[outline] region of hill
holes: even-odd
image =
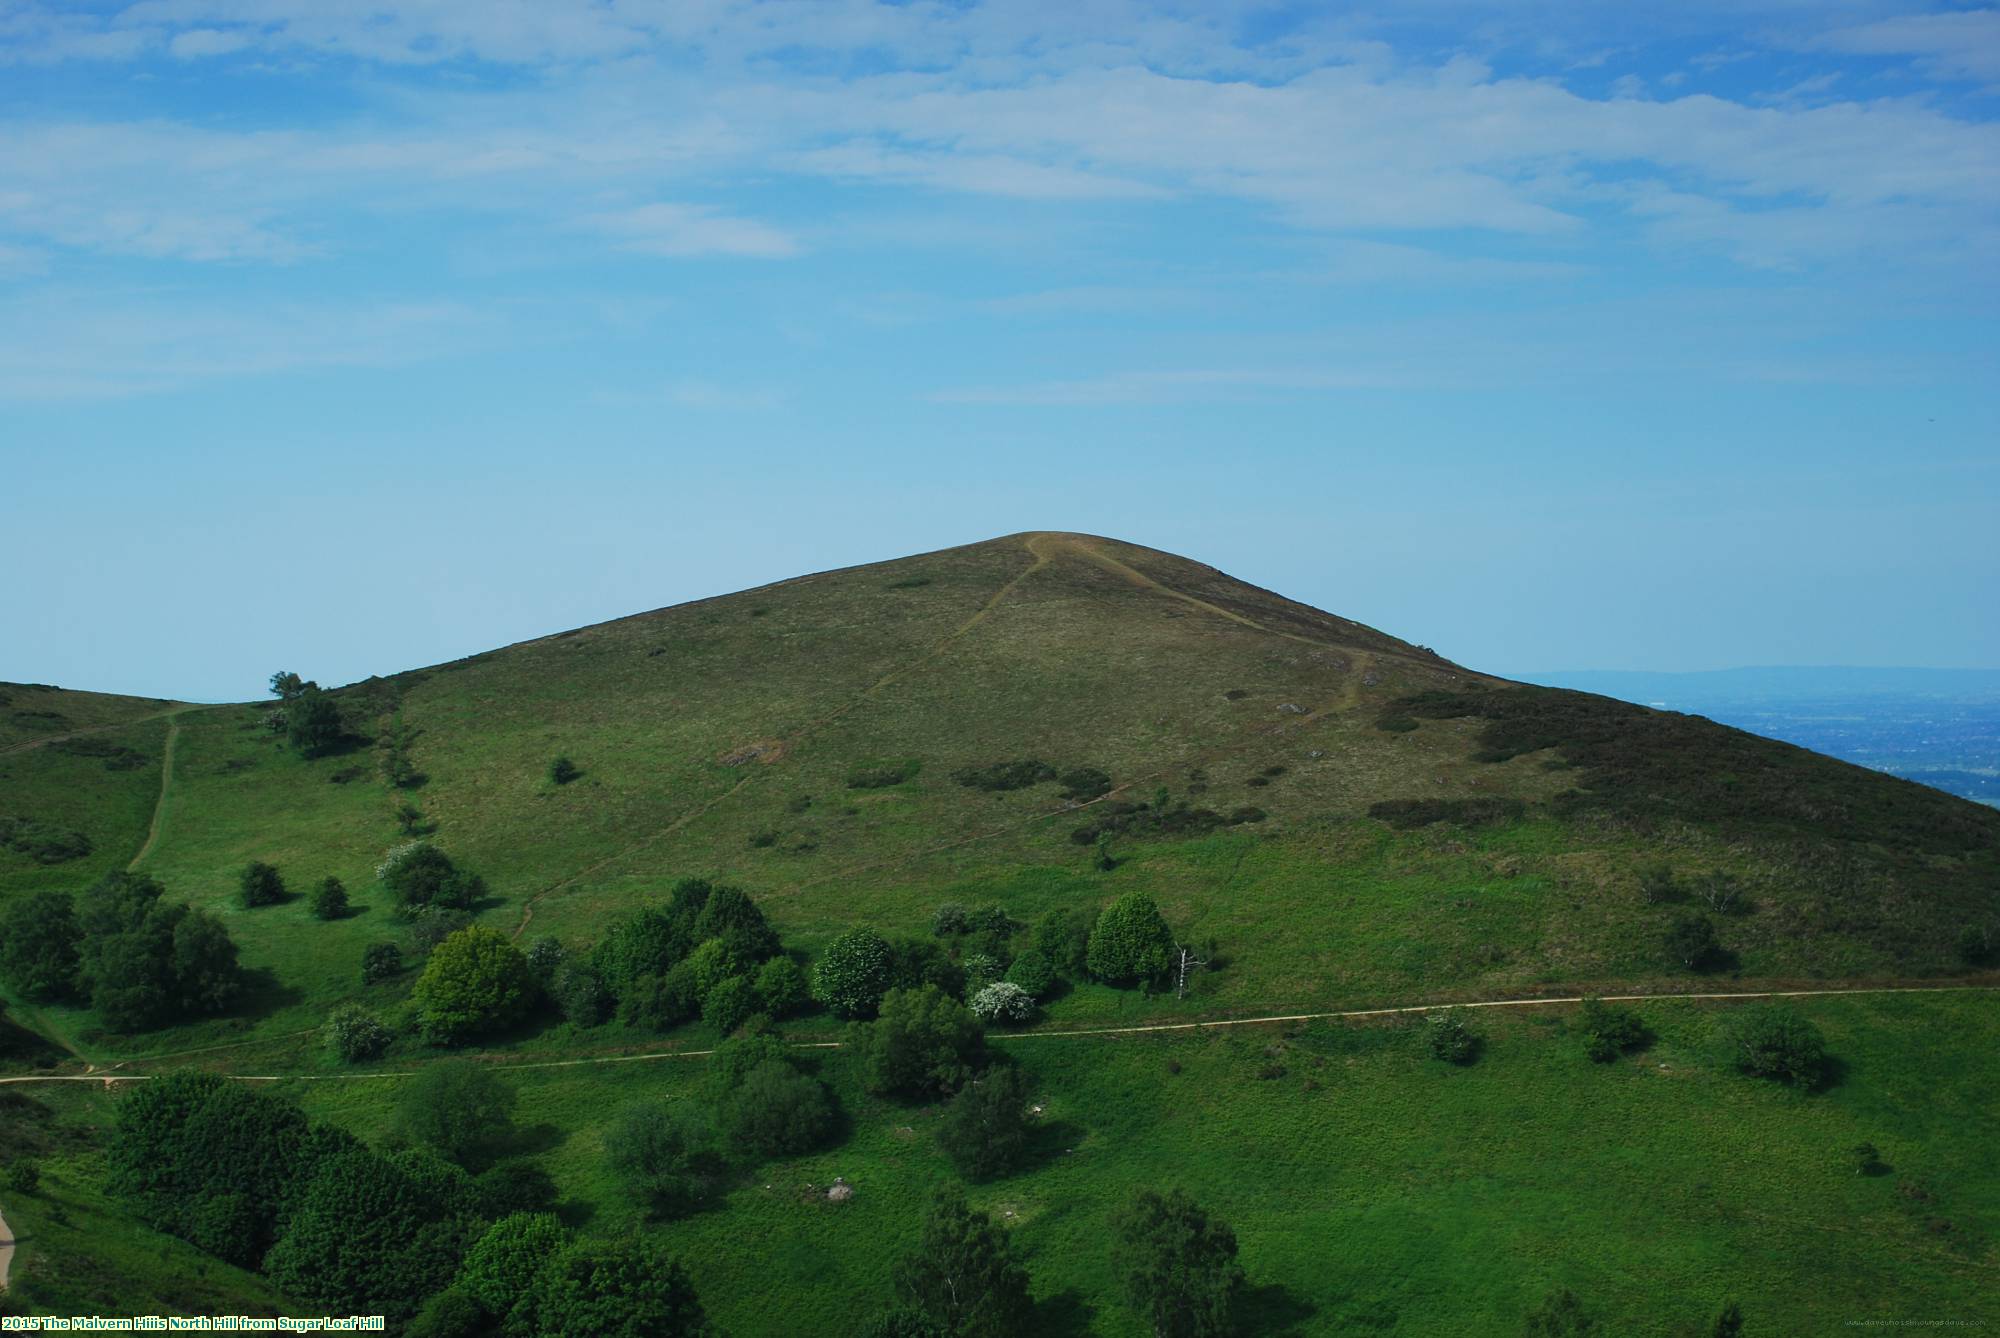
[[[1513,1331],[1550,1289],[1570,1286],[1617,1333],[1685,1333],[1734,1294],[1768,1332],[1816,1332],[1855,1317],[1987,1316],[1996,1181],[1992,996],[1980,990],[1802,998],[1838,1060],[1813,1093],[1737,1075],[1724,1005],[1683,999],[1640,1003],[1652,1047],[1627,1063],[1589,1063],[1568,1008],[1487,1008],[1475,1065],[1440,1064],[1422,1044],[1421,1009],[1448,1001],[1977,982],[1963,940],[2000,927],[2000,812],[1703,719],[1499,678],[1172,555],[1095,536],[1038,532],[800,579],[638,615],[332,691],[345,731],[316,757],[288,744],[277,702],[198,706],[66,696],[29,703],[79,721],[0,748],[0,813],[89,846],[0,850],[0,911],[35,889],[78,890],[131,865],[225,924],[253,975],[250,995],[228,1015],[122,1035],[81,1004],[11,1001],[0,1068],[145,1077],[186,1065],[269,1079],[314,1116],[386,1145],[402,1083],[446,1055],[408,1026],[411,973],[363,985],[363,950],[411,938],[374,871],[416,833],[484,879],[476,918],[527,945],[548,936],[578,953],[690,875],[742,886],[805,958],[857,924],[927,940],[939,906],[998,907],[1020,925],[1143,890],[1208,962],[1183,997],[1077,979],[994,1043],[1032,1082],[1039,1119],[1026,1169],[973,1191],[1029,1259],[1041,1332],[1137,1334],[1104,1252],[1107,1222],[1135,1187],[1183,1186],[1235,1225],[1252,1283],[1239,1314],[1254,1333]],[[704,1021],[663,1033],[617,1018],[589,1028],[541,1014],[476,1053],[517,1088],[524,1154],[551,1174],[563,1219],[595,1239],[645,1239],[680,1253],[710,1309],[732,1333],[857,1332],[886,1304],[930,1187],[955,1174],[932,1140],[941,1106],[872,1091],[848,1049],[800,1051],[842,1112],[836,1144],[720,1179],[699,1212],[663,1224],[646,1217],[605,1155],[628,1104],[709,1101],[700,1059],[721,1037]],[[110,1295],[188,1298],[187,1246],[122,1217],[90,1135],[118,1100],[91,1081],[17,1116],[47,1146],[43,1195],[4,1194],[40,1300],[62,1314]],[[344,1004],[361,1003],[398,1028],[387,1059],[347,1069],[327,1056],[319,1029]],[[1722,951],[1697,974],[1666,948],[1669,926],[1696,913],[1713,922]],[[281,871],[291,899],[246,910],[237,876],[254,859]],[[267,1307],[267,1278],[216,1267],[208,1292]],[[321,922],[302,894],[330,874],[350,889],[351,913]],[[1097,1035],[1103,1029],[1274,1017],[1277,1025]],[[788,1019],[787,1035],[822,1045],[844,1034],[827,1016]],[[1844,1158],[1868,1141],[1892,1170],[1857,1178]],[[1392,1006],[1417,1010],[1374,1019],[1298,1016]],[[858,1192],[836,1209],[824,1190],[838,1176]]]

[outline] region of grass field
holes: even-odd
[[[1638,891],[1647,866],[1737,878],[1744,904],[1714,917],[1731,958],[1711,985],[1972,978],[1954,950],[1961,929],[2000,916],[2000,813],[1745,735],[1567,693],[1528,700],[1426,651],[1169,556],[1083,536],[1031,535],[810,578],[591,627],[337,692],[349,738],[327,756],[301,759],[269,725],[270,703],[201,707],[9,686],[18,737],[0,734],[0,813],[86,834],[91,853],[53,865],[0,848],[0,903],[40,887],[76,891],[130,862],[226,923],[258,985],[234,1016],[137,1035],[107,1034],[84,1006],[10,1003],[9,1016],[78,1058],[151,1073],[187,1061],[238,1073],[332,1073],[315,1029],[345,1001],[400,1017],[412,977],[363,987],[362,950],[404,936],[372,871],[411,820],[490,887],[483,923],[580,947],[687,875],[741,884],[802,955],[855,924],[921,935],[940,902],[1002,906],[1018,920],[1146,890],[1184,942],[1215,941],[1219,958],[1185,1000],[1082,984],[1047,1003],[1044,1029],[1539,994],[1700,989],[1662,953],[1664,928],[1698,901],[1649,904]],[[1559,1013],[1492,1017],[1486,1057],[1463,1072],[1423,1059],[1406,1028],[1350,1025],[1109,1039],[1007,1038],[1047,1095],[1042,1165],[976,1197],[999,1208],[1030,1253],[1050,1332],[1129,1332],[1106,1271],[1103,1222],[1132,1186],[1183,1184],[1239,1228],[1258,1332],[1505,1331],[1551,1286],[1570,1285],[1620,1333],[1676,1333],[1733,1294],[1773,1332],[1822,1332],[1851,1318],[1976,1313],[1993,1274],[1994,1002],[1970,995],[1812,1002],[1845,1072],[1828,1092],[1803,1097],[1722,1071],[1706,1006],[1648,1006],[1660,1042],[1642,1058],[1604,1068],[1583,1063]],[[849,1142],[734,1188],[725,1205],[663,1228],[732,1332],[841,1332],[885,1301],[888,1269],[942,1163],[927,1134],[935,1113],[866,1099],[836,1054],[824,1062],[854,1121]],[[520,1071],[524,1112],[586,1231],[628,1231],[634,1212],[605,1180],[601,1134],[622,1103],[683,1091],[700,1060]],[[74,1255],[158,1298],[186,1248],[111,1219],[83,1151],[50,1176],[76,1228],[6,1208],[51,1267]],[[699,1023],[673,1034],[537,1022],[489,1047],[498,1062],[712,1044]],[[1165,801],[1253,819],[1178,837],[1114,834],[1109,871],[1071,833],[1127,804]],[[1109,772],[1116,789],[1095,802],[1065,801],[1054,783],[997,793],[959,783],[957,772],[1024,758]],[[370,1135],[386,1128],[390,1083],[297,1083],[308,1106]],[[1490,807],[1498,819],[1404,827],[1370,814],[1380,801]],[[294,896],[276,907],[239,908],[235,879],[251,859],[278,865]],[[305,893],[328,874],[348,885],[353,913],[327,924],[309,916]],[[1842,1150],[1865,1139],[1881,1146],[1895,1176],[1845,1175]],[[102,1120],[107,1097],[68,1091],[64,1119]],[[859,1189],[843,1208],[804,1195],[839,1174]],[[437,1057],[405,1037],[388,1068]],[[212,1265],[216,1288],[264,1286]],[[583,773],[565,785],[548,775],[559,754]],[[92,1299],[88,1267],[61,1294]],[[825,1019],[805,1018],[799,1036],[836,1035]],[[391,785],[393,748],[414,773]]]

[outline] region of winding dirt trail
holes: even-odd
[[[1470,1001],[1439,1001],[1365,1009],[1337,1010],[1127,1026],[992,1033],[987,1039],[1004,1043],[1027,1040],[1140,1035],[1326,1020],[1357,1020],[1435,1012],[1451,1008],[1513,1009],[1581,1004],[1586,995]],[[1730,1001],[1951,992],[1995,992],[2000,985],[1959,984],[1927,986],[1860,986],[1728,992],[1680,992],[1594,996],[1608,1002]],[[496,1071],[527,1071],[699,1058],[714,1055],[714,1049],[680,1049],[562,1059],[490,1063]],[[228,1074],[223,1076],[243,1082],[334,1081],[374,1081],[414,1076],[417,1068],[362,1073]],[[157,1075],[103,1071],[80,1074],[42,1074],[0,1077],[0,1085],[57,1082],[96,1083],[108,1088],[118,1083],[148,1081]],[[843,1041],[800,1041],[790,1043],[798,1049],[841,1049]]]

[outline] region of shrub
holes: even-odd
[[[953,779],[962,786],[994,792],[1011,791],[1030,787],[1056,779],[1055,769],[1038,759],[1021,759],[1012,761],[990,763],[984,766],[963,768],[953,772]]]
[[[890,947],[875,930],[863,926],[849,931],[832,940],[814,968],[814,993],[836,1017],[859,1020],[875,1014],[889,982]]]
[[[790,956],[774,956],[759,967],[755,980],[755,993],[762,1011],[777,1019],[790,1016],[804,1009],[811,999],[805,971]]]
[[[1031,1020],[1035,1012],[1035,999],[1019,986],[1003,980],[986,986],[973,995],[968,1006],[976,1017],[989,1024],[1020,1025]]]
[[[916,990],[892,990],[882,999],[878,1021],[855,1029],[854,1049],[870,1091],[917,1098],[951,1093],[967,1079],[984,1053],[984,1033],[973,1013],[932,985]]]
[[[443,851],[425,841],[412,841],[392,849],[377,870],[377,876],[399,908],[408,909],[432,905],[464,910],[485,894],[483,879],[459,869]]]
[[[1063,772],[1057,779],[1062,788],[1064,797],[1074,801],[1084,801],[1096,798],[1108,792],[1112,786],[1112,778],[1104,771],[1091,767],[1077,767]]]
[[[477,1301],[455,1284],[431,1295],[402,1331],[404,1338],[482,1338],[489,1328],[487,1313]]]
[[[476,925],[452,933],[433,952],[411,995],[417,1006],[425,1036],[437,1043],[456,1044],[477,1035],[501,1029],[520,1019],[534,996],[534,983],[524,958],[504,934]]]
[[[542,1265],[570,1244],[570,1232],[552,1215],[539,1212],[521,1212],[504,1216],[487,1228],[467,1252],[455,1282],[492,1315],[505,1316],[525,1292]]]
[[[392,978],[401,973],[403,966],[401,950],[395,943],[374,943],[365,949],[362,956],[361,975],[364,984],[374,984]]]
[[[523,1329],[536,1334],[603,1335],[625,1338],[707,1338],[715,1332],[686,1273],[677,1260],[633,1239],[574,1245],[550,1261],[535,1277],[518,1311]]]
[[[6,1187],[13,1192],[25,1195],[36,1195],[39,1189],[41,1174],[39,1163],[27,1157],[16,1157],[7,1164],[4,1180]]]
[[[700,1198],[704,1189],[703,1169],[707,1156],[707,1135],[688,1115],[655,1102],[629,1108],[605,1140],[609,1164],[632,1196],[654,1216],[672,1216],[687,1210]]]
[[[1665,863],[1656,863],[1643,870],[1639,879],[1639,889],[1642,900],[1647,904],[1661,904],[1679,900],[1682,894],[1675,880],[1671,866]]]
[[[549,996],[559,1014],[568,1022],[578,1027],[591,1027],[601,1024],[609,1015],[614,1002],[595,969],[587,962],[567,960],[555,968],[547,988]]]
[[[1878,1174],[1883,1167],[1879,1151],[1875,1145],[1869,1142],[1864,1142],[1852,1148],[1849,1154],[1849,1160],[1857,1175],[1870,1176]]]
[[[349,1005],[338,1009],[332,1014],[323,1030],[328,1047],[337,1059],[344,1063],[357,1063],[379,1058],[388,1048],[395,1034],[373,1014],[357,1006]]]
[[[1155,1334],[1185,1335],[1189,1338],[1216,1338],[1233,1332],[1232,1312],[1245,1278],[1237,1262],[1238,1244],[1230,1227],[1198,1206],[1178,1188],[1164,1195],[1144,1190],[1115,1218],[1113,1265],[1131,1305]]]
[[[1018,955],[1006,972],[1005,980],[1021,989],[1033,999],[1045,998],[1056,984],[1056,973],[1048,957],[1040,948],[1030,948]]]
[[[951,996],[963,998],[966,990],[966,972],[935,939],[900,936],[889,944],[890,951],[887,987],[909,989],[932,984]]]
[[[277,868],[258,860],[246,866],[239,878],[239,895],[241,905],[246,909],[281,903],[285,899],[286,890]]]
[[[27,856],[44,865],[53,865],[84,857],[91,853],[93,846],[88,836],[81,832],[13,817],[0,817],[0,845]]]
[[[1400,830],[1410,830],[1442,822],[1465,827],[1473,827],[1510,821],[1521,816],[1526,808],[1520,800],[1502,797],[1479,797],[1464,799],[1446,799],[1426,798],[1378,801],[1370,806],[1369,816]]]
[[[750,1070],[733,1092],[720,1102],[717,1116],[730,1153],[743,1160],[799,1155],[823,1145],[835,1128],[835,1115],[824,1085],[800,1072],[789,1061],[767,1059]]]
[[[936,1134],[940,1146],[963,1176],[971,1180],[985,1180],[1011,1173],[1024,1164],[1029,1150],[1028,1083],[1018,1069],[1007,1067],[992,1069],[982,1078],[963,1087],[946,1107]]]
[[[480,1166],[512,1137],[516,1093],[510,1085],[491,1070],[469,1060],[447,1059],[425,1066],[403,1088],[397,1099],[397,1131],[414,1143],[429,1148],[459,1165]]]
[[[108,1030],[132,1031],[226,1011],[240,994],[242,982],[236,947],[219,920],[184,904],[162,902],[163,886],[148,876],[117,872],[100,881],[78,906],[79,976],[88,985],[90,1001]]]
[[[1665,935],[1665,949],[1670,960],[1687,970],[1705,972],[1720,967],[1725,955],[1712,923],[1704,915],[1679,916],[1670,926]]]
[[[338,877],[328,876],[316,887],[309,906],[314,917],[323,921],[341,920],[348,912],[349,905],[345,886]]]
[[[1448,1063],[1463,1065],[1471,1062],[1477,1055],[1479,1039],[1456,1010],[1429,1014],[1425,1027],[1426,1045],[1433,1057]]]
[[[552,982],[556,972],[568,958],[567,949],[561,941],[552,937],[542,936],[531,942],[523,955],[535,978],[545,984]]]
[[[1808,1087],[1822,1075],[1826,1061],[1824,1038],[1817,1028],[1791,1007],[1780,1003],[1750,1007],[1736,1018],[1729,1034],[1738,1067],[1742,1072]]]
[[[641,976],[628,984],[618,1002],[618,1016],[629,1025],[639,1025],[662,1031],[669,1030],[701,1015],[701,1001],[694,974],[688,963],[682,962],[663,976]]]
[[[44,891],[13,899],[0,914],[0,978],[21,997],[33,1002],[51,1002],[77,992],[81,931],[76,918],[74,902],[68,894]]]
[[[749,979],[741,976],[732,976],[718,982],[710,988],[702,1003],[702,1020],[725,1035],[733,1032],[758,1010],[759,1001],[755,987]]]
[[[555,785],[566,785],[580,776],[581,772],[568,756],[558,756],[551,762],[548,772],[548,778]]]
[[[1109,983],[1126,985],[1157,980],[1166,974],[1171,960],[1173,937],[1153,900],[1143,893],[1135,892],[1125,894],[1104,909],[1090,935],[1087,956],[1089,973]]]
[[[968,922],[966,908],[959,903],[948,902],[939,906],[933,913],[931,924],[933,934],[938,937],[954,936],[967,932]]]
[[[1722,871],[1712,871],[1695,882],[1694,889],[1701,900],[1717,913],[1732,913],[1744,907],[1744,894],[1740,882],[1735,875]]]
[[[1598,999],[1588,998],[1583,1001],[1579,1016],[1579,1027],[1584,1039],[1586,1055],[1595,1062],[1610,1062],[1625,1052],[1643,1045],[1648,1037],[1648,1032],[1636,1013],[1629,1009],[1608,1006]]]
[[[496,1219],[518,1212],[544,1212],[555,1203],[557,1193],[554,1181],[542,1167],[530,1161],[509,1161],[486,1169],[471,1179],[471,1193],[475,1211],[481,1216]]]
[[[470,912],[441,905],[426,905],[418,908],[409,914],[406,931],[406,936],[413,954],[418,957],[427,957],[447,938],[473,924]]]
[[[337,746],[344,736],[344,726],[336,703],[313,683],[307,683],[299,692],[287,699],[284,715],[286,732],[291,746],[302,756],[309,758],[320,756]]]
[[[1962,964],[1973,967],[1980,967],[1990,962],[1994,955],[1995,935],[1991,927],[1986,925],[1967,925],[1960,933],[1956,941],[1957,951]]]
[[[1033,945],[1044,954],[1057,972],[1073,980],[1081,980],[1087,973],[1088,944],[1096,918],[1087,910],[1080,907],[1049,911],[1036,924]]]
[[[901,784],[915,775],[919,765],[914,761],[901,761],[858,766],[850,771],[845,780],[849,789],[869,789],[888,788]]]
[[[778,936],[759,907],[738,888],[717,885],[711,889],[693,923],[692,935],[696,941],[719,940],[742,967],[752,967],[777,954],[781,946]]]

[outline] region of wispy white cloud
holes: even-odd
[[[1820,38],[1816,45],[1828,50],[1853,54],[1910,58],[1931,75],[1988,82],[2000,82],[2000,9],[1988,8],[1906,15],[1836,29]]]
[[[799,243],[791,235],[766,223],[726,214],[710,206],[679,203],[656,203],[625,210],[589,215],[583,222],[615,239],[622,249],[643,254],[680,258],[713,255],[759,258],[784,258],[799,254]]]

